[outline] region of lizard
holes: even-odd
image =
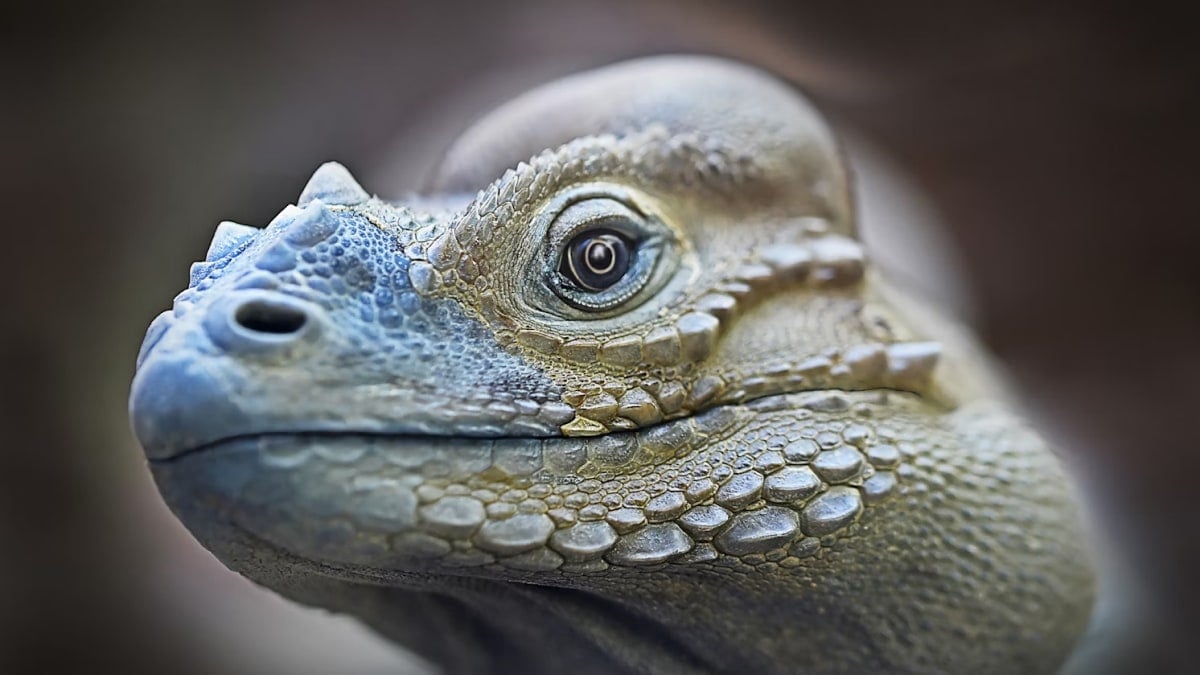
[[[710,57],[662,56],[612,65],[535,88],[480,119],[449,146],[422,193],[396,203],[370,195],[339,163],[321,165],[297,199],[262,229],[224,221],[172,307],[150,323],[129,397],[132,424],[164,501],[198,540],[230,568],[294,601],[352,615],[452,673],[1050,673],[1062,663],[1085,628],[1093,603],[1094,575],[1078,495],[1060,458],[1015,410],[1001,377],[968,331],[894,285],[869,259],[857,234],[850,169],[828,124],[795,88],[753,67]]]

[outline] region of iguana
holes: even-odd
[[[1093,574],[1072,482],[1043,439],[1007,407],[1003,389],[967,333],[892,287],[870,263],[856,237],[850,177],[833,135],[811,105],[789,86],[747,66],[703,57],[656,57],[603,68],[535,89],[475,124],[450,147],[424,194],[396,204],[371,196],[337,163],[320,166],[297,200],[261,230],[230,222],[219,225],[205,261],[192,265],[190,285],[148,329],[130,399],[133,424],[164,498],[186,527],[227,566],[291,599],[353,615],[453,673],[1049,673],[1057,669],[1085,627],[1093,601]]]

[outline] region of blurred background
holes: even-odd
[[[870,243],[888,267],[967,317],[1011,372],[1023,405],[1085,476],[1112,559],[1142,593],[1137,611],[1112,634],[1131,634],[1130,672],[1188,672],[1189,638],[1196,635],[1200,560],[1200,169],[1200,71],[1193,25],[1168,2],[1108,3],[841,2],[523,1],[441,2],[179,3],[0,8],[0,188],[5,206],[0,266],[3,445],[0,496],[0,671],[236,673],[415,672],[421,664],[345,619],[297,607],[228,572],[196,544],[159,502],[124,412],[134,357],[147,324],[186,283],[188,262],[202,257],[214,227],[223,218],[260,226],[295,198],[313,169],[327,159],[343,161],[370,191],[396,198],[414,190],[455,132],[502,100],[556,76],[642,54],[696,52],[731,56],[763,66],[805,89],[848,139],[860,173]]]

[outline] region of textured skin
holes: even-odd
[[[1070,482],[1042,440],[1006,409],[982,357],[959,330],[892,290],[872,271],[854,234],[849,182],[835,143],[815,112],[791,90],[756,71],[711,59],[642,60],[571,78],[516,99],[463,134],[430,180],[430,195],[395,205],[370,197],[337,164],[321,167],[297,202],[261,231],[227,222],[219,228],[207,260],[194,266],[191,285],[148,331],[130,401],[134,425],[165,499],[196,536],[230,567],[299,601],[350,613],[454,672],[609,673],[1054,672],[1084,628],[1092,602],[1092,577]],[[597,313],[575,308],[554,293],[557,260],[580,206],[632,214],[658,253],[642,252],[646,283],[617,308]]]

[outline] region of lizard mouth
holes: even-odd
[[[449,436],[413,433],[396,433],[372,430],[351,429],[331,430],[322,429],[283,431],[267,431],[252,433],[238,433],[179,450],[169,455],[147,457],[151,465],[165,465],[180,461],[190,456],[232,448],[253,448],[259,451],[273,454],[282,462],[287,463],[286,457],[293,449],[299,456],[308,448],[322,448],[327,455],[334,445],[344,441],[352,441],[364,448],[371,447],[378,443],[388,443],[400,445],[426,443],[432,446],[452,446],[457,449],[470,444],[489,445],[505,445],[512,444],[527,447],[538,444],[544,439],[536,437],[519,437]],[[352,458],[360,452],[347,450],[344,455]]]
[[[389,463],[409,467],[421,467],[430,460],[452,467],[442,475],[461,478],[490,471],[518,481],[533,478],[571,480],[589,462],[596,471],[620,469],[640,458],[644,463],[667,457],[699,436],[706,437],[735,423],[738,409],[761,411],[786,407],[787,393],[767,396],[741,404],[721,404],[691,415],[628,431],[617,431],[597,436],[494,436],[465,433],[411,433],[349,428],[320,428],[264,431],[231,434],[163,454],[147,453],[151,465],[171,464],[190,456],[235,448],[252,449],[263,454],[265,461],[283,466],[303,463],[311,455],[353,463],[373,448],[387,449]],[[844,398],[823,391],[805,392],[818,408],[839,409],[847,407]]]
[[[915,395],[882,390],[849,392],[834,390],[762,397],[749,403],[717,406],[696,415],[640,429],[584,438],[463,438],[421,435],[308,431],[232,436],[150,463],[156,482],[173,510],[205,544],[218,550],[231,531],[241,531],[305,560],[378,574],[445,573],[533,579],[550,572],[587,574],[610,566],[633,567],[714,560],[721,553],[738,556],[793,547],[849,525],[863,509],[865,500],[885,495],[895,484],[896,448],[884,444],[872,450],[855,417],[871,406],[894,405],[897,398],[923,405]],[[837,420],[820,435],[807,437],[778,428],[814,416]],[[756,449],[756,458],[736,450],[748,446]]]
[[[491,438],[321,430],[240,434],[202,444],[149,462],[157,484],[172,508],[198,537],[219,522],[273,548],[372,578],[396,570],[441,569],[448,557],[451,566],[472,567],[502,556],[518,556],[544,544],[558,524],[552,512],[565,509],[586,510],[594,500],[585,491],[618,474],[634,472],[659,464],[698,439],[736,427],[738,415],[721,408],[693,417],[667,422],[645,429],[584,438],[561,437]],[[476,551],[473,558],[456,554],[484,533],[490,523],[508,523],[513,531],[482,537],[489,552]]]

